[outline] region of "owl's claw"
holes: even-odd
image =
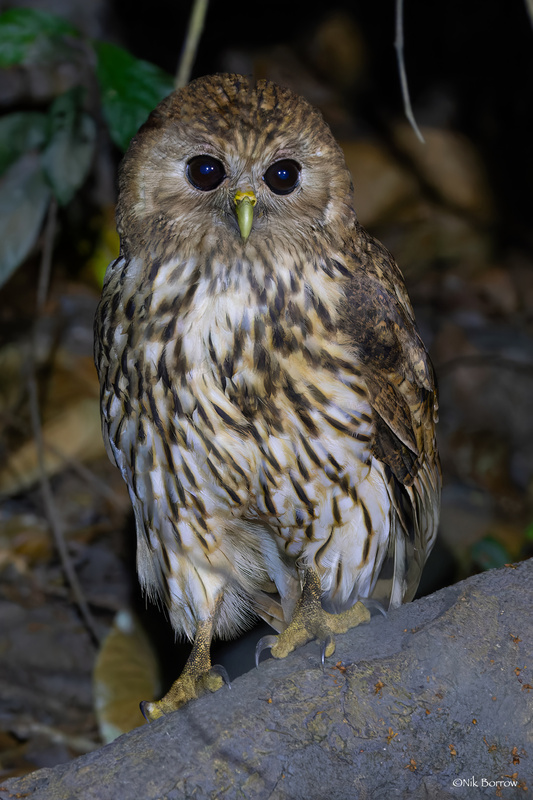
[[[141,701],[139,705],[140,710],[146,722],[150,722],[149,709],[148,710],[149,705],[149,701]]]
[[[380,601],[373,598],[362,598],[361,601],[364,605],[370,612],[375,611],[381,614],[386,618],[388,616],[388,612]]]
[[[214,673],[219,675],[222,679],[225,685],[230,689],[232,688],[230,679],[227,670],[221,664],[211,665],[210,673]]]
[[[370,620],[370,611],[360,602],[342,613],[334,614],[329,613],[322,609],[320,576],[310,568],[306,573],[302,594],[297,604],[291,621],[287,628],[276,636],[265,636],[258,643],[256,649],[256,667],[259,663],[259,656],[264,649],[270,648],[272,655],[276,658],[283,658],[295,649],[314,639],[322,641],[321,660],[323,667],[326,658],[331,656],[335,650],[334,633],[346,633],[351,628]]]
[[[278,640],[278,636],[274,635],[266,635],[259,640],[256,646],[255,653],[255,660],[256,668],[260,667],[259,666],[260,658],[261,653],[265,650],[270,649],[276,644]]]
[[[332,634],[328,634],[322,642],[321,655],[321,660],[322,670],[325,666],[325,662],[326,654],[330,655],[334,652],[335,646],[334,638]]]

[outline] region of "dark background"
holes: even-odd
[[[423,0],[406,0],[404,7],[404,38],[405,60],[413,109],[419,124],[442,122],[465,133],[475,142],[488,167],[499,208],[499,232],[504,242],[514,241],[531,247],[533,204],[533,163],[531,143],[533,134],[533,28],[523,0],[495,0],[462,2],[428,3]],[[393,2],[268,2],[236,13],[228,4],[212,1],[192,77],[224,69],[228,50],[255,51],[281,44],[289,46],[318,79],[324,79],[309,53],[308,42],[324,19],[339,10],[354,21],[361,35],[366,53],[364,76],[355,88],[344,92],[345,103],[358,122],[381,129],[388,120],[403,113],[395,50],[395,10]],[[122,0],[109,3],[111,30],[136,55],[151,61],[174,73],[181,31],[185,29],[191,4],[153,0],[148,8]]]
[[[533,387],[533,28],[523,0],[449,1],[406,0],[404,9],[405,61],[415,120],[444,136],[452,156],[456,135],[469,146],[464,178],[470,186],[470,168],[484,177],[468,210],[456,208],[444,189],[449,168],[445,156],[434,165],[433,181],[423,169],[424,150],[409,133],[407,149],[396,136],[405,118],[395,53],[395,10],[393,2],[276,2],[242,5],[212,0],[192,77],[218,71],[242,71],[286,83],[320,107],[336,136],[348,147],[370,142],[385,177],[400,168],[405,181],[391,210],[366,224],[396,255],[404,273],[421,331],[436,367],[441,397],[439,444],[443,464],[444,490],[439,541],[426,568],[420,590],[423,595],[477,572],[533,555],[533,428],[531,406]],[[35,299],[43,240],[0,293],[0,620],[3,642],[0,652],[0,778],[64,761],[99,744],[92,692],[93,666],[97,653],[71,599],[52,538],[36,472],[12,482],[12,458],[33,445],[27,389],[29,332],[37,325],[39,348],[35,355],[43,429],[55,431],[57,449],[68,449],[80,431],[91,431],[65,463],[50,472],[53,493],[64,522],[66,541],[90,608],[103,634],[108,632],[116,611],[132,605],[144,619],[145,629],[160,641],[164,682],[176,677],[186,646],[177,653],[164,615],[141,599],[135,574],[134,535],[129,502],[121,477],[104,455],[98,427],[98,388],[92,357],[92,322],[101,287],[87,265],[114,231],[115,176],[121,153],[110,141],[100,118],[98,151],[92,175],[57,219],[50,290],[42,318],[36,321]],[[130,0],[45,0],[4,2],[0,9],[31,6],[65,16],[87,36],[111,41],[174,74],[192,3],[161,0],[133,4]],[[76,66],[0,70],[0,112],[47,108],[54,97],[80,78]],[[261,633],[254,630],[243,646],[224,646],[214,657],[225,663],[232,679],[253,664],[253,648]],[[134,656],[119,653],[117,687],[127,683],[120,668],[135,661],[141,648],[134,643]],[[356,182],[356,209],[364,207],[370,185]],[[139,725],[137,705],[145,690],[132,688],[132,708]],[[104,265],[116,255],[117,241],[113,241]],[[93,89],[91,113],[100,109]]]

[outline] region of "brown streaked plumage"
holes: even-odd
[[[436,534],[440,494],[440,472],[435,442],[437,403],[433,371],[417,329],[401,274],[389,253],[359,226],[353,208],[352,183],[341,151],[318,111],[287,89],[232,74],[201,78],[163,101],[134,138],[122,164],[117,216],[122,253],[109,267],[96,320],[96,361],[101,383],[103,431],[109,455],[117,463],[128,486],[136,518],[138,575],[149,595],[165,600],[174,629],[194,640],[193,654],[179,679],[163,701],[144,705],[151,719],[222,683],[208,659],[211,635],[233,636],[259,614],[281,633],[264,643],[279,657],[315,635],[327,642],[326,655],[333,651],[332,635],[364,619],[356,600],[373,596],[394,606],[412,598]]]

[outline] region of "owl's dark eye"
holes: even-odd
[[[300,166],[296,161],[289,159],[283,159],[272,164],[264,174],[263,178],[268,187],[276,194],[281,195],[285,195],[289,194],[295,190],[299,184],[300,180]]]
[[[217,188],[222,182],[226,176],[224,165],[219,160],[207,155],[200,155],[194,157],[187,163],[186,174],[189,181],[196,189],[203,191],[211,191]]]

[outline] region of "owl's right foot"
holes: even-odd
[[[191,653],[181,674],[164,697],[158,701],[143,701],[140,705],[141,711],[147,721],[152,721],[181,707],[191,700],[195,699],[209,691],[214,692],[221,688],[225,683],[230,686],[229,677],[225,668],[219,665],[211,666],[210,653],[210,648],[213,624],[213,620],[207,620],[199,623]]]
[[[261,652],[269,647],[274,658],[283,658],[298,647],[316,638],[322,642],[322,658],[331,656],[335,650],[334,633],[344,633],[362,623],[368,622],[370,618],[370,612],[361,602],[357,602],[354,606],[339,614],[332,614],[325,611],[321,603],[321,587],[319,575],[314,571],[309,569],[306,573],[302,594],[295,609],[291,622],[285,630],[277,635],[265,636],[258,643],[256,647],[256,666],[258,666]]]

